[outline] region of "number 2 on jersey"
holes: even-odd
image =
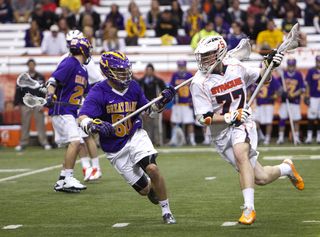
[[[224,115],[226,113],[230,112],[231,103],[240,97],[240,102],[237,109],[244,108],[244,104],[245,96],[244,92],[242,88],[239,89],[226,94],[220,96],[216,96],[217,103],[219,104],[223,104],[223,108],[221,116],[222,115]]]

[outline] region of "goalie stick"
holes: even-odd
[[[24,104],[30,108],[39,107],[40,107],[44,106],[47,102],[47,100],[41,97],[38,97],[33,95],[27,92],[23,98],[23,102],[26,103]],[[52,103],[55,104],[71,106],[76,106],[81,107],[81,105],[80,104],[76,104],[64,102],[53,101]]]

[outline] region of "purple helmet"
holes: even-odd
[[[70,52],[73,56],[76,55],[83,55],[83,56],[85,60],[84,64],[88,64],[91,58],[92,52],[92,45],[89,39],[85,37],[76,37],[78,38],[73,38],[70,43]]]
[[[288,58],[287,63],[289,65],[295,65],[296,63],[296,62],[295,58]]]
[[[320,61],[320,55],[317,55],[316,58],[317,61]]]
[[[132,65],[130,61],[128,60],[127,56],[122,53],[122,52],[115,50],[116,51],[111,51],[103,53],[100,60],[100,67],[101,71],[107,79],[109,79],[113,81],[118,85],[124,89],[129,87],[129,85],[132,79]]]
[[[177,63],[178,65],[179,66],[186,66],[186,62],[187,63],[184,59],[180,59],[180,61],[179,59]]]

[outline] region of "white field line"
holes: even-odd
[[[305,223],[320,223],[320,221],[313,220],[310,220],[306,221],[302,221]]]
[[[18,174],[20,175],[11,176],[6,178],[0,179],[0,183],[3,182],[14,179],[23,177],[35,174],[44,172],[59,168],[62,168],[62,164],[59,165],[48,167],[42,169],[31,171],[26,173]],[[104,154],[97,157],[101,158],[99,159],[106,157]],[[76,163],[77,164],[81,162],[80,160],[77,160]]]
[[[289,159],[287,158],[294,160],[311,160],[320,159],[320,156],[309,156],[303,155],[299,155],[297,156],[265,156],[261,159],[266,160],[280,160]]]
[[[23,225],[9,225],[2,228],[3,229],[16,229],[22,226]]]
[[[129,225],[131,223],[117,223],[112,226],[113,227],[124,227]]]
[[[0,173],[5,173],[20,172],[24,172],[32,170],[30,169],[0,169]]]
[[[234,226],[238,224],[238,222],[225,222],[220,226]]]

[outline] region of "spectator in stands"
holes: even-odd
[[[91,15],[93,19],[93,26],[94,32],[98,30],[100,27],[100,15],[96,12],[93,10],[91,1],[87,0],[84,5],[85,11],[81,13],[79,22],[82,22],[84,16],[87,15]]]
[[[112,19],[115,24],[116,24],[118,29],[120,30],[124,30],[124,19],[123,15],[119,12],[119,8],[116,4],[112,4],[111,7],[111,12],[106,16],[106,20],[108,19]]]
[[[299,22],[297,20],[294,16],[294,11],[291,9],[289,9],[286,13],[286,17],[283,19],[282,24],[282,33],[285,35],[287,35],[295,24]]]
[[[201,30],[203,29],[205,24],[204,19],[202,15],[199,10],[198,6],[194,6],[196,5],[192,6],[187,17],[185,24],[185,29],[186,35],[192,37]]]
[[[101,53],[96,51],[97,49],[97,45],[96,38],[94,36],[94,31],[93,27],[89,26],[85,26],[82,31],[83,32],[83,36],[89,39],[91,43],[93,48],[93,52],[97,53]]]
[[[171,13],[172,19],[175,20],[178,26],[178,28],[182,28],[183,18],[183,12],[178,1],[174,0],[173,0],[171,4],[171,11],[170,9]]]
[[[27,87],[23,88],[17,86],[14,100],[15,110],[19,110],[19,104],[21,104],[20,111],[21,109],[21,135],[19,145],[15,147],[15,150],[18,151],[25,149],[28,144],[30,128],[31,119],[31,115],[33,114],[38,134],[38,140],[39,142],[45,150],[50,150],[52,146],[50,146],[46,135],[46,131],[44,121],[44,108],[40,107],[35,109],[31,109],[24,104],[23,100],[23,96],[28,92],[32,94],[40,97],[44,97],[44,94],[37,89],[32,89]],[[39,73],[35,69],[36,64],[34,60],[30,59],[27,63],[28,69],[28,73],[32,79],[37,80],[41,84],[45,84],[45,78]]]
[[[259,53],[260,50],[264,50],[277,49],[280,45],[282,43],[283,37],[281,30],[275,29],[275,23],[272,21],[274,20],[269,20],[267,24],[267,30],[262,31],[258,34],[256,42],[256,49]]]
[[[144,77],[140,80],[138,81],[146,97],[149,101],[157,97],[160,92],[165,89],[165,85],[163,80],[159,78],[154,75],[154,69],[153,64],[149,63],[146,68],[146,73]],[[145,122],[143,123],[143,127],[147,132],[154,145],[158,146],[160,145],[159,126],[159,118],[157,117],[151,122]]]
[[[228,8],[228,13],[229,13],[231,18],[231,22],[239,22],[242,27],[245,23],[247,15],[247,12],[243,10],[240,9],[240,4],[239,0],[232,0],[231,3],[231,7]]]
[[[59,32],[59,27],[56,25],[52,25],[50,28],[51,33],[49,34],[45,34],[41,44],[41,46],[43,54],[51,55],[56,54],[63,54],[67,52],[68,52],[67,44],[66,43],[65,36],[63,33]]]
[[[307,26],[314,26],[313,21],[314,15],[315,17],[317,10],[316,12],[317,5],[314,0],[306,0],[306,6],[304,10],[304,25]]]
[[[30,25],[30,29],[28,29],[26,30],[25,39],[25,47],[40,47],[43,37],[43,32],[40,30],[38,25],[36,21],[34,20],[33,20]]]
[[[72,12],[76,15],[79,13],[79,9],[80,9],[82,5],[81,0],[60,0],[59,5],[61,7],[63,6],[67,6],[70,10]]]
[[[224,22],[223,17],[220,13],[217,13],[214,18],[214,30],[218,33],[219,33],[225,40],[230,31],[230,25],[228,23]]]
[[[202,12],[203,12],[207,15],[208,15],[210,11],[212,6],[213,0],[201,0],[201,4]]]
[[[236,47],[243,38],[247,38],[247,35],[241,31],[241,24],[239,22],[235,22],[231,24],[231,26],[233,33],[229,33],[227,36],[226,42],[228,46],[228,50],[230,50]]]
[[[267,26],[267,21],[268,23],[269,19],[266,15],[266,7],[262,2],[259,6],[259,14],[256,15],[256,23],[259,27],[260,31],[266,30]]]
[[[58,22],[58,24],[60,32],[61,32],[65,35],[71,30],[66,19],[64,18],[60,18]]]
[[[255,47],[256,41],[257,36],[260,31],[259,27],[256,23],[255,25],[256,19],[257,18],[253,15],[249,14],[248,13],[247,18],[245,25],[242,27],[242,31],[250,38],[250,43],[254,50]]]
[[[28,22],[32,12],[34,8],[34,1],[32,0],[26,0],[22,1],[18,0],[11,0],[11,5],[13,12],[14,19],[16,23],[26,23]]]
[[[247,13],[251,15],[255,15],[259,14],[260,10],[259,9],[260,2],[261,4],[260,0],[250,0],[250,4],[247,10]]]
[[[85,14],[82,18],[80,23],[82,24],[77,28],[81,31],[83,31],[83,29],[85,26],[89,26],[93,28],[94,28],[94,20],[92,16],[93,15],[87,14]]]
[[[137,45],[137,39],[140,38],[144,37],[146,32],[146,27],[145,22],[137,7],[133,7],[131,10],[131,16],[128,20],[126,25],[126,29],[128,36],[126,39],[126,45]]]
[[[124,39],[123,38],[119,38],[117,34],[118,31],[117,28],[113,27],[107,29],[107,37],[103,42],[103,47],[102,45],[103,51],[104,52],[106,52],[114,50],[118,50],[124,53],[126,52],[126,44]]]
[[[44,11],[52,11],[50,12],[55,13],[57,6],[57,5],[49,0],[43,0],[42,5]]]
[[[214,23],[209,21],[205,23],[205,28],[201,30],[201,31],[194,35],[191,41],[191,47],[195,50],[199,41],[203,38],[207,36],[215,36],[215,35],[219,36],[220,34],[215,31],[214,30]]]
[[[93,5],[100,6],[100,0],[90,0],[90,1]],[[82,5],[84,5],[87,0],[81,0]]]
[[[147,29],[154,29],[156,26],[158,21],[161,16],[161,11],[159,7],[159,1],[157,0],[152,0],[151,4],[151,8],[150,11],[147,12],[146,19],[146,25]]]
[[[284,6],[287,13],[289,9],[293,10],[294,12],[294,17],[296,18],[300,18],[302,17],[301,13],[301,9],[300,8],[297,4],[297,1],[295,0],[288,0],[288,1]]]
[[[163,11],[162,14],[161,18],[159,20],[155,29],[156,35],[156,37],[160,37],[167,34],[174,37],[177,36],[178,27],[177,23],[173,20],[171,16],[171,12],[167,9]]]
[[[38,21],[37,22],[39,27],[41,31],[49,30],[51,26],[57,22],[57,18],[55,14],[50,11],[44,11],[41,3],[39,3],[35,5],[35,8],[33,12],[32,13],[32,20]]]
[[[2,112],[4,111],[5,105],[5,100],[4,95],[1,84],[0,87],[0,125],[4,125],[4,120]],[[1,147],[1,142],[0,144],[0,149]]]
[[[3,23],[12,23],[13,21],[13,11],[11,6],[10,3],[7,2],[7,0],[0,0],[0,24]]]
[[[272,0],[270,5],[267,7],[266,12],[266,16],[271,19],[274,18],[284,18],[285,16],[285,9],[281,1],[281,4],[279,0]]]
[[[127,12],[123,14],[124,18],[124,24],[127,25],[125,24],[129,21],[128,20],[131,16],[131,12],[132,8],[137,7],[139,10],[139,8],[134,1],[135,0],[131,0],[131,1],[128,6],[128,10]]]
[[[231,24],[232,21],[231,20],[230,14],[229,14],[227,9],[224,5],[224,1],[222,0],[214,0],[213,6],[212,7],[210,11],[208,16],[208,20],[214,22],[215,15],[219,13],[222,17],[224,22],[230,24]]]
[[[65,18],[68,24],[69,28],[74,30],[75,28],[76,30],[76,24],[77,26],[76,19],[76,18],[73,12],[71,11],[70,10],[67,6],[62,6],[61,9],[62,11],[58,18],[61,19],[61,18]]]

